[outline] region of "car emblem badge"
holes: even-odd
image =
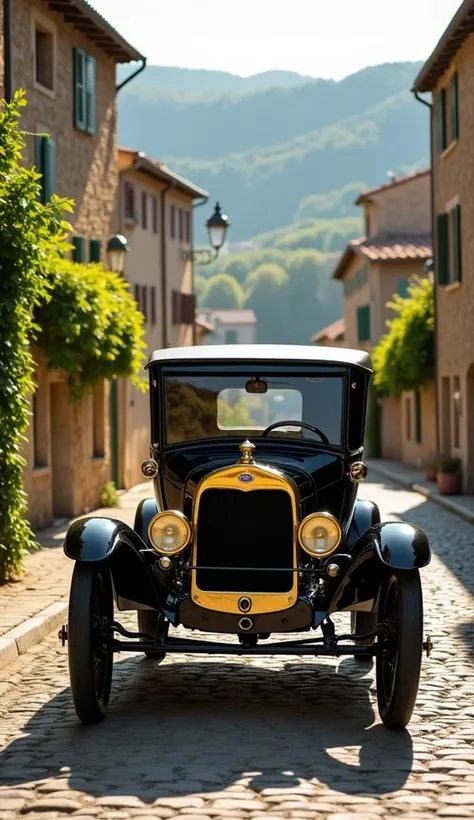
[[[248,473],[243,473],[238,476],[238,480],[243,483],[249,483],[253,481],[255,477]]]

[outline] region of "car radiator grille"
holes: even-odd
[[[232,489],[208,489],[203,492],[199,504],[196,559],[196,566],[222,568],[218,569],[197,569],[196,582],[198,588],[204,591],[237,592],[286,592],[292,589],[293,572],[274,571],[293,568],[293,541],[294,527],[291,500],[287,492],[280,490],[254,490],[246,492]],[[256,571],[257,567],[265,571]]]

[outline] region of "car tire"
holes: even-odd
[[[110,570],[96,565],[76,563],[72,578],[69,603],[68,626],[68,657],[71,691],[76,714],[84,724],[96,724],[103,720],[108,710],[112,682],[113,662],[113,652],[102,648],[103,638],[99,631],[99,618],[113,619],[113,596]]]
[[[138,610],[137,613],[138,627],[138,631],[150,634],[155,634],[159,625],[161,626],[161,617],[158,612],[151,610]],[[152,650],[148,650],[144,652],[146,658],[159,662],[161,662],[166,656],[166,652]]]
[[[351,634],[363,634],[375,628],[378,622],[378,613],[358,611],[359,612],[351,612]],[[358,654],[354,656],[355,660],[366,663],[371,662],[373,659],[371,655]],[[375,638],[372,637],[363,641],[363,645],[373,645]]]
[[[418,570],[390,575],[382,595],[380,623],[389,622],[393,649],[391,659],[385,659],[380,656],[376,661],[376,678],[378,709],[382,721],[387,728],[398,730],[404,729],[411,719],[418,691],[423,647],[423,605],[421,584]]]

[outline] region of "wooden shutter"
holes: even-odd
[[[86,130],[86,55],[85,50],[78,48],[73,48],[74,72],[74,127],[82,131]]]
[[[182,323],[182,292],[174,290],[172,292],[172,325],[178,325]]]
[[[437,276],[438,285],[446,285],[449,281],[449,223],[448,214],[443,213],[437,215],[436,221],[437,225],[437,253],[435,261],[435,265]]]
[[[148,287],[143,285],[142,290],[142,311],[146,322],[148,319]]]
[[[155,234],[158,232],[158,201],[156,195],[152,199],[152,229]]]
[[[101,260],[101,239],[90,239],[89,246],[89,261],[92,263],[99,263]]]
[[[453,282],[462,282],[462,253],[461,230],[461,208],[459,204],[453,208],[451,213],[452,225],[453,260]]]
[[[92,135],[96,133],[96,62],[95,58],[89,55],[85,55],[85,77],[86,81],[85,86],[86,112],[86,127],[87,133]]]
[[[422,443],[422,426],[421,403],[421,395],[419,390],[416,390],[414,394],[414,407],[415,443]]]
[[[124,185],[124,218],[127,220],[135,220],[135,188],[133,184],[125,180]]]
[[[370,306],[368,305],[357,308],[357,319],[358,337],[358,341],[370,341]]]
[[[182,242],[184,238],[184,226],[183,211],[180,207],[178,211],[179,229],[179,241]]]
[[[408,294],[409,280],[403,279],[402,279],[398,281],[397,294],[402,298],[407,298]]]
[[[458,75],[456,71],[452,76],[451,83],[451,134],[452,140],[457,140],[459,136],[459,121],[458,98]]]
[[[175,213],[176,211],[175,206],[172,205],[170,209],[170,222],[171,220],[170,229],[170,234],[172,239],[176,239]]]
[[[444,88],[438,93],[437,104],[437,120],[438,142],[438,150],[441,154],[447,147],[446,136],[446,92]]]
[[[181,294],[182,304],[182,312],[181,323],[188,325],[193,325],[195,321],[195,315],[196,299],[194,294]]]
[[[150,314],[151,324],[154,325],[156,324],[156,288],[151,286],[150,291]]]
[[[137,283],[134,286],[134,297],[138,307],[140,310],[140,287]]]
[[[73,252],[73,261],[77,263],[85,263],[85,238],[82,236],[75,236],[72,238]]]
[[[143,230],[147,230],[148,220],[147,221],[148,211],[148,200],[147,193],[143,191],[141,197],[141,222]]]
[[[191,242],[191,213],[187,210],[185,215],[186,221],[186,229],[185,234],[186,238],[186,242],[189,243]]]

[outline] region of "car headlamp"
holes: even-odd
[[[314,513],[306,517],[300,524],[298,530],[298,539],[301,546],[310,556],[318,558],[323,558],[331,554],[340,544],[342,537],[342,531],[339,523],[333,516],[328,513]]]
[[[186,517],[181,513],[177,511],[164,511],[156,515],[151,521],[148,528],[148,533],[149,539],[153,547],[158,553],[166,555],[173,555],[178,553],[185,549],[191,538],[191,526]]]

